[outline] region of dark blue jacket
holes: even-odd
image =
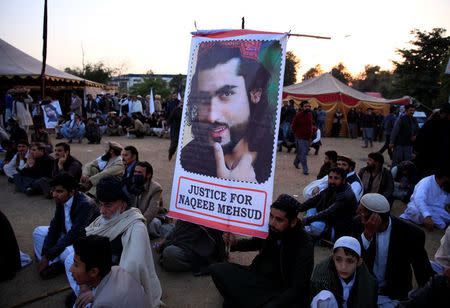
[[[64,204],[56,204],[55,214],[50,224],[49,230],[44,242],[42,253],[43,257],[45,255],[50,262],[63,252],[66,247],[71,245],[80,237],[85,235],[85,227],[87,226],[98,216],[99,212],[97,206],[94,201],[82,192],[75,192],[70,212],[70,217],[72,224],[71,230],[66,230],[65,223]]]

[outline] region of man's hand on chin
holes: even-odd
[[[249,154],[244,154],[239,161],[236,167],[231,170],[226,166],[225,161],[224,154],[222,148],[219,143],[214,143],[214,154],[216,162],[217,173],[217,177],[226,179],[252,182],[256,182],[256,177],[253,165],[252,166],[253,157]]]

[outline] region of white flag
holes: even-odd
[[[151,87],[151,89],[149,103],[149,110],[150,114],[153,114],[155,111],[154,100],[153,95],[153,91]]]

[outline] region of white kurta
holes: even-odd
[[[431,218],[436,227],[443,230],[449,222],[450,224],[450,214],[445,210],[445,206],[450,203],[450,194],[444,191],[437,183],[434,175],[431,175],[422,179],[416,186],[405,211],[400,217],[406,219],[410,220],[417,224],[423,224],[425,218],[431,215]]]

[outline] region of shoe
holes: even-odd
[[[297,165],[294,161],[293,164],[294,165],[296,169],[300,169],[298,165],[298,162]]]
[[[290,153],[292,149],[292,147],[288,147],[287,153]]]
[[[27,196],[31,196],[34,195],[34,191],[33,188],[29,187],[27,189],[26,187],[25,193]]]
[[[368,146],[362,146],[362,148],[368,148]]]
[[[48,280],[56,277],[60,274],[64,273],[65,272],[65,268],[63,264],[59,262],[57,262],[48,266],[43,270],[40,273],[41,278],[44,280]]]
[[[303,172],[304,175],[309,175],[309,172]]]
[[[170,162],[173,156],[172,154],[168,154],[168,159]]]

